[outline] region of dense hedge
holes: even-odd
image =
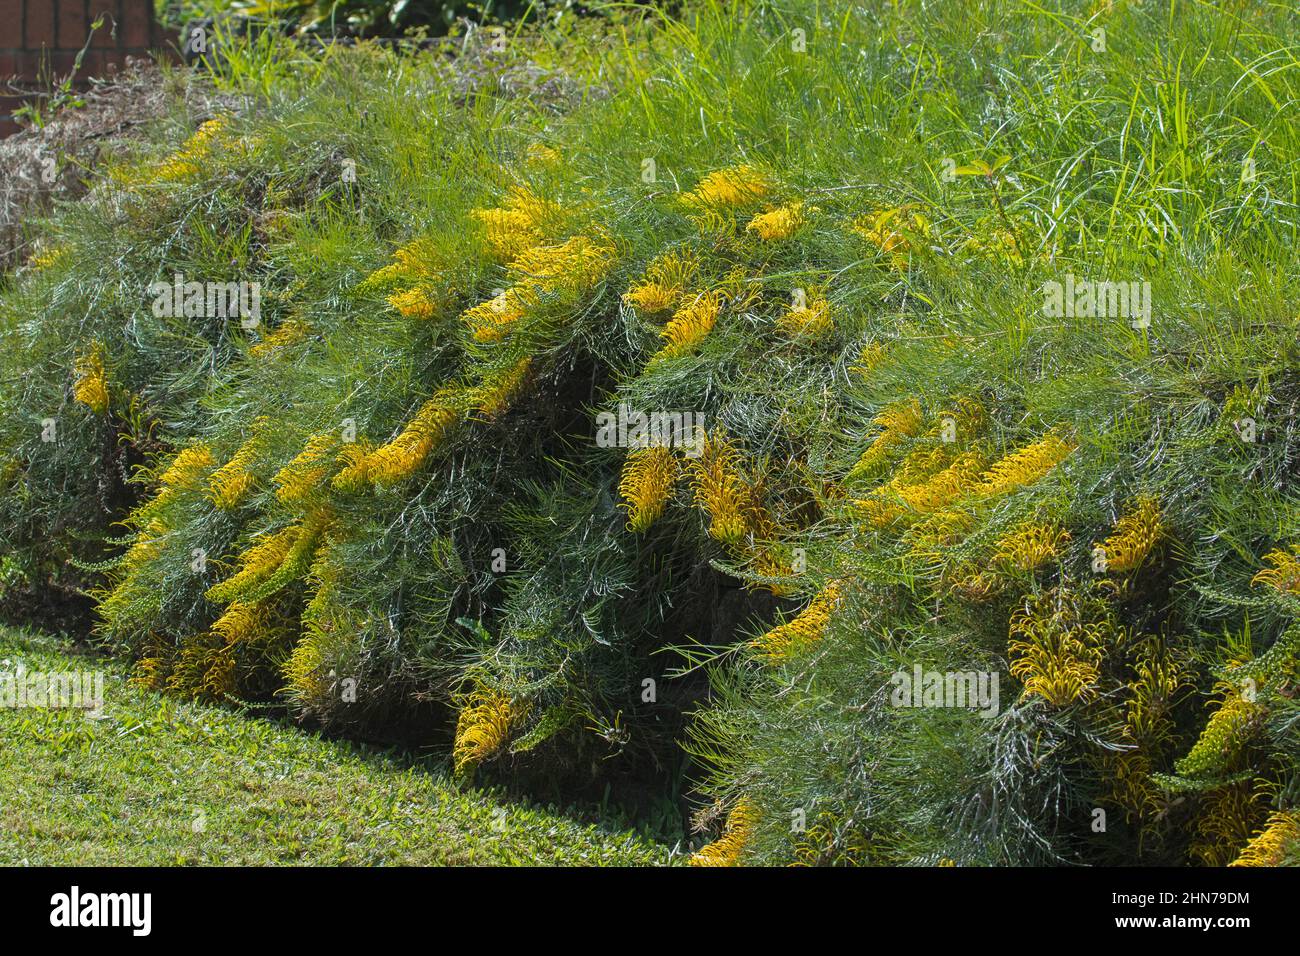
[[[919,4],[705,6],[680,23],[654,16],[549,28],[454,63],[360,49],[313,60],[289,48],[235,53],[221,78],[248,106],[216,117],[179,117],[159,130],[157,151],[119,159],[85,200],[45,226],[42,251],[4,289],[0,437],[6,487],[0,522],[9,594],[84,579],[96,587],[99,638],[138,661],[138,681],[175,694],[275,702],[324,725],[368,734],[394,728],[444,746],[459,773],[582,784],[630,773],[699,802],[704,863],[1296,862],[1300,677],[1296,289],[1297,15],[1279,6],[1038,8],[989,2],[937,19]],[[259,283],[258,322],[160,303],[177,281]],[[620,411],[702,415],[675,448],[609,446],[600,427]],[[1000,697],[970,708],[897,691],[915,672],[996,677]],[[1136,281],[1129,315],[1052,308],[1051,288]]]

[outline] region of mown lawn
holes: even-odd
[[[275,864],[338,865],[644,865],[668,862],[670,851],[626,832],[607,832],[537,809],[507,805],[486,794],[458,788],[445,776],[403,766],[394,758],[218,708],[169,700],[129,685],[125,670],[112,662],[73,656],[54,639],[0,630],[0,673],[13,673],[19,661],[30,672],[104,670],[104,709],[98,719],[73,711],[0,707],[0,865],[252,865]]]

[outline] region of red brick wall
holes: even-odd
[[[25,90],[38,89],[42,65],[60,79],[72,71],[77,54],[85,43],[92,23],[101,13],[106,14],[104,24],[96,33],[76,78],[80,84],[90,77],[105,75],[110,64],[122,65],[127,56],[143,56],[169,42],[153,18],[153,0],[0,0],[0,137],[17,129],[7,118],[24,98],[8,94],[6,81],[12,77]]]

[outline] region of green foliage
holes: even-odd
[[[857,8],[772,3],[700,4],[678,21],[650,12],[526,29],[502,51],[468,46],[460,60],[336,48],[318,58],[262,37],[231,48],[216,80],[239,106],[210,126],[179,116],[48,226],[49,263],[24,267],[4,293],[0,442],[9,483],[0,528],[6,553],[106,557],[119,518],[128,532],[99,594],[102,638],[141,661],[139,680],[183,695],[278,701],[329,726],[356,729],[455,725],[454,761],[460,772],[596,786],[637,773],[676,794],[685,746],[705,830],[730,819],[706,861],[928,864],[1231,862],[1274,811],[1296,807],[1297,436],[1295,194],[1296,13],[1279,5],[1179,8],[981,3],[940,19],[905,1]],[[173,274],[262,285],[261,324],[156,315],[142,289]],[[597,443],[596,414],[619,408],[702,414],[704,445],[645,455]],[[897,706],[890,678],[914,669],[998,676],[1000,708]],[[1151,316],[1045,314],[1045,288],[1066,279],[1150,283]]]

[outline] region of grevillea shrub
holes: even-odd
[[[4,294],[5,541],[13,576],[72,553],[97,577],[97,637],[136,659],[139,682],[175,694],[273,703],[329,728],[401,732],[442,748],[459,774],[585,782],[636,772],[643,786],[690,787],[706,863],[1277,863],[1296,860],[1300,661],[1294,252],[1296,13],[1276,7],[1160,12],[1062,3],[1058,12],[986,4],[940,20],[903,2],[847,8],[749,4],[530,36],[472,70],[363,49],[224,76],[242,103],[156,154],[114,163],[84,204],[60,212]],[[260,316],[187,314],[188,282],[257,283]],[[672,442],[641,446],[646,423]]]

